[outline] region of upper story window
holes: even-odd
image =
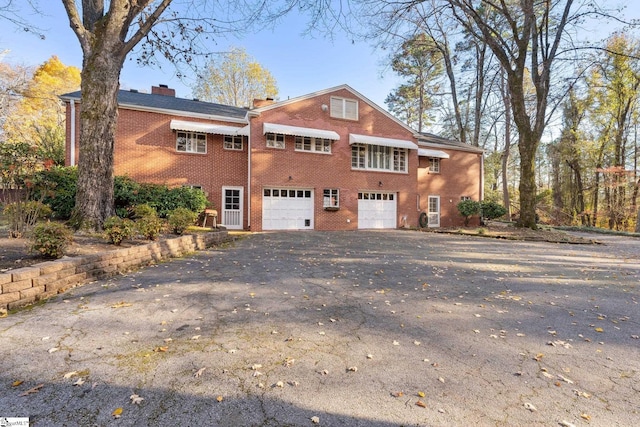
[[[376,145],[352,144],[352,168],[357,169],[378,170],[382,171],[407,172],[407,149]]]
[[[429,158],[429,172],[432,173],[440,173],[440,159],[438,158]]]
[[[229,150],[242,150],[243,148],[243,136],[239,135],[224,135],[224,140],[223,145],[224,149]]]
[[[179,152],[195,153],[206,154],[206,134],[178,131],[180,132],[176,132],[177,139],[176,140],[176,150]]]
[[[351,99],[336,97],[331,97],[330,103],[330,107],[331,111],[330,113],[331,117],[352,120],[358,120],[358,101]]]
[[[331,140],[322,138],[305,137],[301,136],[295,136],[295,149],[298,151],[306,151],[331,154]]]
[[[266,146],[272,148],[284,149],[285,147],[285,135],[283,134],[271,133],[266,133]]]

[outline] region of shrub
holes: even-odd
[[[118,216],[127,217],[129,214],[128,208],[135,205],[146,204],[156,209],[159,217],[163,218],[167,217],[168,213],[176,208],[183,207],[196,212],[203,210],[207,202],[206,197],[202,190],[185,187],[170,188],[165,185],[153,184],[147,183],[139,184],[127,177],[116,177],[114,187],[114,205]]]
[[[61,258],[65,253],[67,248],[73,241],[73,234],[71,230],[63,224],[55,222],[44,222],[35,226],[31,233],[30,240],[29,252],[33,253],[37,253],[46,258]]]
[[[114,216],[107,218],[103,225],[105,238],[110,242],[116,245],[120,245],[123,240],[129,239],[133,236],[134,228],[134,222],[125,218],[124,219],[117,216]]]
[[[482,201],[481,206],[481,210],[483,218],[489,219],[489,220],[498,218],[508,213],[505,207],[493,201]]]
[[[197,217],[196,213],[186,208],[181,207],[173,210],[168,214],[168,221],[170,229],[174,234],[182,235],[187,228],[195,223]]]
[[[479,213],[480,207],[480,203],[469,199],[461,201],[457,204],[457,208],[459,212],[464,218],[464,223],[467,227],[469,222],[470,217],[474,215]]]
[[[41,202],[33,200],[27,201],[18,201],[6,204],[4,207],[3,212],[9,223],[9,233],[11,237],[17,238],[22,236],[34,226],[39,220],[48,218],[51,214],[51,209],[46,205]]]
[[[41,198],[44,203],[50,206],[53,212],[52,217],[60,219],[70,219],[75,205],[75,200],[77,188],[77,182],[78,174],[77,167],[65,167],[55,166],[48,170],[44,170],[37,173],[35,179],[35,199]]]
[[[152,240],[156,240],[164,227],[164,223],[158,216],[155,209],[145,203],[134,207],[133,210],[133,216],[135,220],[135,227],[137,231],[147,239]]]

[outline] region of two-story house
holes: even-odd
[[[414,227],[420,224],[434,227],[460,225],[463,221],[455,206],[464,198],[480,200],[482,196],[483,155],[481,149],[428,134],[419,134],[346,84],[284,101],[256,100],[252,108],[241,108],[175,97],[175,90],[161,85],[153,88],[151,94],[120,90],[118,97],[119,111],[115,147],[115,174],[128,176],[140,182],[162,183],[171,186],[196,186],[202,188],[220,213],[219,222],[230,229],[271,230],[337,230]],[[80,93],[75,92],[62,96],[67,105],[66,161],[68,165],[77,164],[79,127]]]

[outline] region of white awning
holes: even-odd
[[[335,140],[339,140],[340,136],[334,131],[292,126],[269,123],[264,123],[263,130],[264,134],[269,133],[273,133],[289,135]]]
[[[439,150],[427,149],[423,148],[419,148],[418,151],[418,155],[424,157],[437,158],[441,158],[446,159],[450,158],[449,154],[443,151]]]
[[[398,148],[414,149],[418,149],[418,146],[414,143],[410,141],[406,140],[395,139],[372,136],[354,134],[350,134],[349,139],[349,144],[360,143],[358,144],[377,145]]]
[[[249,126],[242,127],[238,127],[225,125],[213,124],[198,122],[193,122],[177,120],[171,120],[170,127],[173,130],[177,130],[197,132],[225,135],[248,135]]]

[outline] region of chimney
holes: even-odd
[[[267,98],[263,100],[261,99],[254,99],[253,102],[253,106],[254,108],[258,108],[274,104],[275,102],[273,98]]]
[[[152,94],[160,95],[169,96],[175,97],[175,89],[173,89],[169,88],[166,84],[161,84],[158,86],[152,86]]]

